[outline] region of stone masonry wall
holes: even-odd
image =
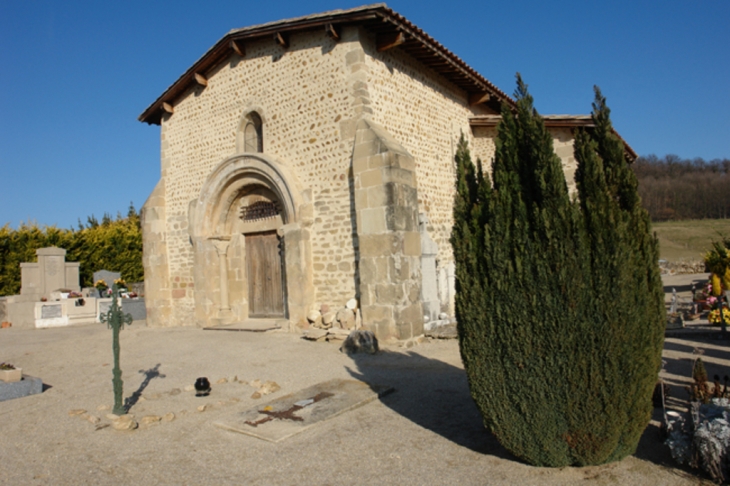
[[[312,232],[312,251],[318,302],[342,303],[355,295],[350,169],[355,116],[352,86],[348,84],[349,70],[346,55],[359,47],[357,29],[344,29],[341,42],[336,43],[321,32],[295,34],[290,39],[290,47],[285,50],[269,39],[246,43],[246,56],[242,59],[235,54],[213,71],[206,74],[208,86],[192,88],[176,102],[173,115],[165,116],[162,125],[162,174],[165,179],[169,272],[173,283],[174,319],[179,322],[192,315],[193,256],[188,234],[188,203],[197,196],[209,172],[222,161],[236,152],[236,137],[244,110],[254,108],[263,118],[263,141],[264,151],[292,169],[305,189],[312,188],[315,216]]]
[[[548,128],[553,138],[553,145],[555,153],[561,158],[565,177],[571,194],[575,192],[576,188],[574,178],[577,167],[577,162],[574,156],[573,147],[574,137],[571,128]],[[473,131],[473,136],[470,146],[472,158],[475,162],[479,156],[482,161],[485,173],[491,173],[491,166],[495,152],[495,145],[494,141],[497,135],[497,128],[489,127],[475,127]]]
[[[483,106],[470,107],[465,92],[409,56],[396,47],[380,54],[375,49],[374,39],[369,38],[365,44],[370,72],[370,89],[373,111],[373,120],[380,124],[402,144],[414,158],[416,165],[416,175],[420,212],[427,212],[429,220],[428,232],[439,248],[438,260],[441,267],[453,261],[449,240],[452,224],[452,210],[454,194],[454,155],[459,136],[463,133],[471,143],[472,139],[469,117],[478,114],[493,113]]]

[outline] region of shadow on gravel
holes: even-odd
[[[515,461],[520,461],[503,448],[492,434],[484,427],[481,416],[470,395],[466,376],[464,370],[438,360],[427,358],[411,351],[405,354],[397,352],[381,351],[375,355],[355,354],[351,356],[357,369],[346,368],[352,377],[372,385],[386,385],[394,388],[395,392],[380,398],[383,404],[414,423],[439,435],[459,445],[477,452]]]
[[[124,400],[124,408],[127,412],[138,402],[144,391],[152,379],[157,378],[164,378],[167,376],[160,373],[159,370],[161,363],[159,363],[153,367],[147,370],[139,370],[138,372],[145,375],[145,378],[136,391],[129,397]]]
[[[353,378],[375,385],[389,385],[396,391],[379,399],[383,404],[407,419],[459,445],[479,453],[491,455],[507,460],[524,463],[501,446],[495,437],[484,427],[481,416],[470,395],[467,379],[464,370],[438,360],[430,359],[413,352],[403,353],[381,351],[375,355],[356,354],[351,356],[357,369],[346,368]],[[650,424],[642,435],[634,457],[674,470],[681,477],[702,477],[695,471],[679,466],[673,461],[668,447],[664,445],[662,434],[658,426]],[[662,416],[660,408],[654,408],[653,419],[661,424]],[[672,363],[670,367],[686,367],[686,363]],[[673,392],[681,395],[680,387],[675,386]]]

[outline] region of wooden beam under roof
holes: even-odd
[[[382,34],[377,37],[377,51],[382,52],[398,46],[406,42],[406,37],[404,33],[399,31],[395,33],[389,34]]]
[[[230,46],[231,48],[238,56],[243,57],[245,56],[245,46],[244,42],[239,40],[234,39],[230,41]]]
[[[195,80],[200,86],[207,87],[208,83],[206,78],[201,74],[196,72],[194,75]]]
[[[289,42],[288,35],[284,33],[280,32],[275,32],[274,37],[275,42],[283,48],[286,49],[289,47]]]
[[[333,23],[329,23],[325,25],[325,31],[327,35],[331,38],[336,41],[340,41],[340,35]]]
[[[173,106],[166,102],[163,102],[162,105],[162,109],[166,112],[170,114],[174,114],[174,110]]]
[[[488,92],[477,92],[475,93],[469,93],[469,103],[471,107],[478,104],[484,103],[490,100],[491,96]]]

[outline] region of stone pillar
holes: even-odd
[[[233,321],[244,321],[248,316],[248,282],[246,268],[246,243],[244,234],[237,233],[231,236],[228,252],[228,290],[229,300]]]
[[[423,333],[423,316],[421,300],[421,239],[418,229],[418,204],[415,175],[415,164],[411,155],[384,129],[368,119],[361,119],[357,124],[353,157],[353,172],[358,244],[360,281],[359,294],[364,328],[373,331],[380,340],[404,340]]]
[[[292,325],[302,327],[306,326],[306,316],[314,299],[313,273],[311,263],[311,248],[310,229],[298,223],[285,224],[277,233],[282,238],[283,244],[284,267],[286,288],[287,316]]]
[[[224,320],[230,320],[231,316],[231,308],[229,302],[228,277],[227,252],[229,246],[230,240],[222,238],[213,238],[211,240],[216,250],[218,256],[219,270],[219,277],[220,299],[218,311],[218,318]]]

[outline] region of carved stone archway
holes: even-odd
[[[282,163],[267,155],[258,153],[244,153],[228,158],[214,169],[203,184],[199,197],[191,202],[189,208],[189,226],[194,255],[195,317],[199,326],[245,321],[250,315],[248,268],[246,258],[246,234],[276,232],[282,249],[282,270],[285,275],[283,291],[285,298],[284,312],[290,323],[297,324],[304,321],[308,309],[314,298],[311,257],[310,232],[313,212],[310,191],[303,191],[295,177]],[[263,211],[263,217],[245,217],[252,211]]]

